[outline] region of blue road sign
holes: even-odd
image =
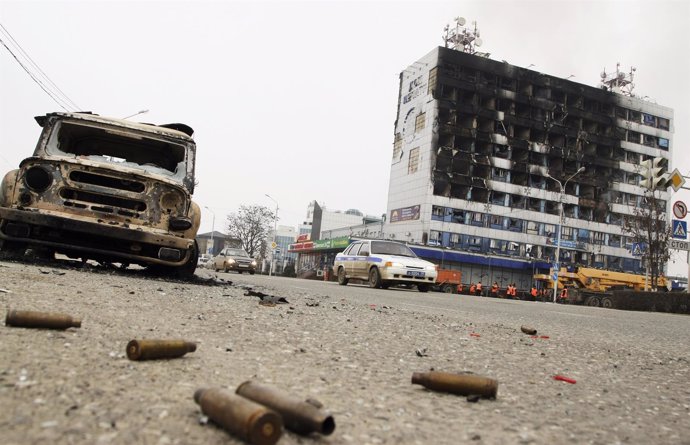
[[[687,239],[687,222],[679,220],[672,220],[672,235],[674,239],[680,239],[684,240]]]
[[[635,256],[639,257],[643,255],[646,250],[646,244],[644,243],[633,243],[632,245],[631,252],[633,256]]]

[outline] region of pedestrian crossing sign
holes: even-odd
[[[672,220],[672,235],[674,239],[680,239],[684,240],[687,239],[687,222],[679,220]]]
[[[635,256],[639,257],[643,255],[645,250],[645,245],[642,243],[633,243],[632,246],[631,252],[633,256]]]

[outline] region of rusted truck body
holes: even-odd
[[[103,117],[89,113],[52,113],[35,118],[42,131],[33,155],[21,161],[19,168],[6,174],[0,184],[0,236],[3,251],[22,253],[28,246],[54,253],[62,253],[71,257],[126,264],[139,264],[162,272],[185,277],[193,275],[197,263],[198,251],[195,238],[200,222],[200,208],[191,198],[194,187],[195,146],[192,129],[184,124],[153,125]]]

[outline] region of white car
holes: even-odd
[[[332,271],[337,275],[339,285],[346,285],[350,279],[356,279],[368,281],[369,286],[373,288],[386,288],[395,284],[415,284],[420,292],[427,292],[436,281],[437,269],[433,263],[418,258],[412,250],[404,244],[398,242],[377,240],[360,240],[352,243],[341,253],[337,254]]]

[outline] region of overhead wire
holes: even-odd
[[[80,110],[81,108],[64,93],[40,67],[30,56],[16,40],[6,28],[0,23],[0,29],[7,35],[14,45],[18,48],[21,53],[50,84],[73,108],[73,110]]]
[[[4,40],[0,36],[0,42],[12,56],[15,60],[37,85],[63,109],[66,111],[76,111],[80,108],[72,101],[50,79],[21,47],[2,24],[0,24],[0,34],[4,35],[7,40],[19,49],[21,55],[33,65],[53,87],[47,85],[21,60]],[[55,88],[59,93],[52,89]]]

